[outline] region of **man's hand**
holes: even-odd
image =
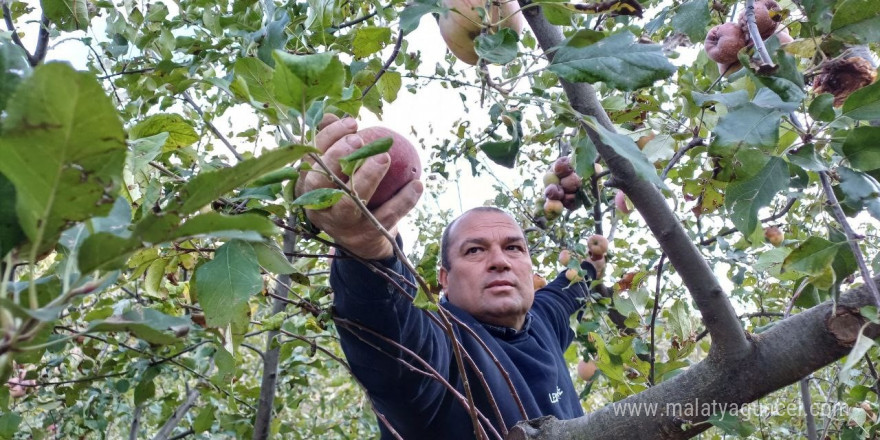
[[[339,161],[364,145],[362,139],[356,135],[358,123],[352,118],[341,119],[327,113],[321,121],[315,142],[321,153],[321,160],[341,181],[348,183],[361,200],[369,200],[390,166],[390,157],[387,152],[373,156],[365,161],[350,179],[341,172]],[[393,247],[386,237],[381,234],[357,205],[350,197],[344,197],[331,208],[320,210],[306,210],[310,221],[329,235],[341,246],[349,252],[366,259],[381,259],[393,256]],[[423,190],[422,182],[415,180],[409,183],[387,202],[372,211],[373,216],[395,237],[397,231],[397,224],[416,204]],[[297,196],[319,188],[333,188],[335,184],[323,172],[319,164],[312,163],[313,170],[301,175],[297,182],[296,189]]]

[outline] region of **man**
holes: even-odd
[[[461,374],[450,338],[435,317],[412,305],[413,277],[394,256],[392,244],[367,221],[351,199],[344,198],[330,209],[307,212],[311,221],[335,239],[336,243],[359,258],[340,258],[333,260],[330,280],[335,292],[334,303],[342,347],[356,377],[365,387],[376,409],[391,427],[380,424],[384,438],[394,438],[391,430],[404,439],[463,439],[476,437],[462,382],[467,379],[479,412],[480,434],[493,439],[520,420],[549,415],[564,419],[583,415],[563,354],[573,339],[568,318],[579,309],[587,291],[585,283],[570,284],[562,274],[546,287],[534,292],[531,260],[523,231],[510,215],[495,208],[477,208],[462,215],[445,229],[442,240],[442,264],[438,278],[445,294],[442,306],[461,322],[454,324],[456,337],[466,355],[465,376]],[[355,121],[326,116],[315,143],[322,153],[322,160],[332,171],[339,171],[338,160],[362,146]],[[397,222],[414,207],[422,191],[421,182],[415,181],[404,187],[391,199],[372,213],[395,236]],[[362,199],[369,199],[387,169],[390,157],[383,153],[367,160],[352,178],[355,190]],[[297,194],[332,185],[321,173],[311,172],[300,178]],[[592,264],[584,263],[590,279],[596,276]],[[371,260],[387,274],[359,261]],[[509,376],[509,381],[498,368],[499,363]]]

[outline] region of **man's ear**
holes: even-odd
[[[445,268],[441,267],[440,267],[438,275],[438,280],[442,289],[446,291],[448,272]]]

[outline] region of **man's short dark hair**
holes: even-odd
[[[513,217],[507,212],[499,208],[491,206],[480,206],[471,209],[465,212],[448,224],[444,230],[441,239],[441,264],[442,268],[449,270],[451,266],[449,255],[450,237],[450,231],[457,222],[466,215],[472,212],[494,212],[504,214]]]

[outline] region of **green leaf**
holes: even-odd
[[[16,194],[13,184],[2,174],[0,174],[0,260],[11,250],[25,241],[26,237],[18,222],[15,209]]]
[[[179,115],[170,114],[157,114],[148,117],[133,127],[130,131],[130,135],[132,139],[137,139],[150,137],[162,133],[168,133],[168,137],[165,142],[162,148],[163,153],[191,145],[199,140],[198,135],[190,122]]]
[[[393,143],[393,138],[389,137],[384,137],[371,142],[356,150],[347,156],[340,159],[339,162],[343,173],[350,176],[356,168],[359,162],[369,157],[389,151]]]
[[[63,31],[67,31],[84,30],[88,27],[90,20],[88,12],[87,0],[41,0],[42,11],[50,21]]]
[[[292,202],[292,204],[302,206],[306,209],[315,210],[319,210],[328,208],[334,205],[345,195],[344,191],[332,188],[319,188],[302,195]]]
[[[249,57],[244,57],[236,60],[234,67],[234,72],[237,77],[241,77],[247,85],[248,92],[253,100],[263,103],[268,103],[274,101],[274,89],[273,76],[274,72],[273,68],[257,58]]]
[[[83,273],[88,273],[97,270],[108,270],[121,269],[124,265],[127,259],[136,248],[137,244],[128,239],[106,232],[102,232],[91,235],[85,239],[78,252],[78,264],[79,270]]]
[[[171,241],[190,236],[207,235],[215,237],[228,236],[220,233],[226,231],[250,231],[258,233],[253,239],[260,240],[264,236],[271,236],[277,234],[278,230],[274,223],[269,219],[260,215],[256,214],[226,215],[214,212],[209,212],[194,217],[185,222],[182,226],[162,241]]]
[[[868,174],[850,169],[846,167],[838,167],[837,171],[840,177],[840,183],[839,188],[846,197],[844,202],[854,205],[859,205],[865,200],[877,198],[880,193],[880,186],[876,180]]]
[[[378,52],[390,42],[391,36],[391,29],[387,27],[366,26],[357,28],[354,32],[352,43],[352,52],[355,57],[362,58],[372,54]]]
[[[707,421],[729,435],[734,435],[743,438],[747,437],[756,431],[756,427],[750,423],[741,419],[730,412],[714,413]]]
[[[757,216],[759,209],[769,205],[775,195],[789,186],[789,172],[787,162],[777,157],[772,157],[760,172],[748,179],[731,183],[728,187],[725,196],[725,205],[730,213],[730,219],[744,236],[750,236],[758,226],[758,220]]]
[[[821,157],[816,154],[815,145],[811,143],[810,144],[806,144],[795,150],[792,150],[788,152],[787,156],[790,162],[806,170],[813,171],[824,171],[828,170],[828,166]]]
[[[147,401],[155,397],[155,386],[154,379],[159,373],[159,368],[156,366],[149,366],[144,372],[133,392],[135,405],[139,406],[143,404]]]
[[[179,192],[180,198],[178,202],[170,204],[164,211],[185,214],[194,212],[223,195],[262,175],[292,163],[308,153],[318,151],[313,147],[302,145],[289,145],[266,152],[259,157],[243,161],[232,167],[201,173],[187,183]]]
[[[844,141],[842,149],[845,157],[850,163],[853,168],[863,171],[868,171],[880,168],[880,127],[866,126],[854,128],[848,135]]]
[[[120,316],[113,316],[103,320],[93,321],[88,328],[88,332],[110,332],[127,331],[136,337],[155,345],[163,345],[172,344],[178,341],[178,337],[174,333],[184,329],[188,329],[190,325],[190,320],[186,318],[167,315],[156,310],[146,308],[128,311]]]
[[[570,82],[596,82],[603,81],[610,87],[621,90],[629,91],[649,86],[658,80],[669,78],[676,70],[663,53],[660,45],[650,44],[639,44],[630,32],[626,31],[611,35],[593,44],[583,46],[583,42],[591,40],[594,34],[588,34],[586,41],[580,38],[584,31],[580,31],[573,37],[568,39],[557,51],[549,67],[551,71]]]
[[[522,143],[520,139],[516,138],[506,141],[489,141],[482,144],[478,147],[494,162],[508,168],[514,168],[517,156],[519,152],[519,148]]]
[[[291,274],[297,272],[296,268],[291,264],[289,260],[282,252],[280,248],[276,245],[262,242],[251,243],[253,247],[257,257],[258,264],[270,273],[279,274]]]
[[[278,50],[283,50],[290,38],[286,29],[290,19],[288,14],[286,8],[278,8],[273,11],[271,19],[260,32],[262,38],[257,53],[259,59],[269,66],[275,67],[274,51]]]
[[[833,243],[823,238],[812,236],[790,253],[783,264],[783,270],[788,271],[794,271],[808,275],[817,276],[830,269],[839,248],[840,244]]]
[[[835,37],[849,42],[863,44],[880,42],[880,2],[873,0],[844,0],[835,10],[831,23],[831,32]]]
[[[401,73],[394,71],[388,71],[380,77],[377,86],[383,99],[390,103],[396,100],[402,84]]]
[[[3,136],[0,140],[0,171],[15,185],[17,198],[16,209],[20,225],[31,242],[42,250],[52,246],[62,231],[72,222],[81,221],[93,216],[107,214],[115,198],[117,182],[121,177],[126,151],[123,129],[115,108],[92,74],[76,72],[70,66],[60,63],[49,63],[38,67],[30,78],[23,81],[8,104]]]
[[[724,105],[731,110],[737,107],[747,104],[749,101],[749,94],[744,90],[739,90],[729,93],[721,93],[705,94],[694,91],[691,92],[692,97],[696,105],[703,107],[708,107],[707,104],[716,102]]]
[[[808,110],[811,117],[819,121],[830,122],[835,119],[836,115],[833,105],[834,97],[831,93],[823,93],[815,98],[811,103]],[[844,109],[851,99],[853,95],[851,95],[844,107]]]
[[[26,54],[23,49],[10,41],[5,39],[0,39],[0,113],[4,110],[9,99],[21,81],[31,74],[31,67],[28,62]]]
[[[208,326],[221,328],[233,323],[243,324],[247,322],[248,316],[240,312],[251,296],[261,291],[263,285],[256,253],[249,243],[237,239],[223,245],[215,251],[214,258],[197,269],[196,286],[199,302],[205,314]]]
[[[209,430],[215,421],[215,416],[214,414],[217,410],[217,408],[210,404],[208,404],[200,408],[198,414],[193,422],[192,427],[193,431],[198,434]]]
[[[767,150],[775,149],[779,135],[779,121],[782,114],[776,110],[764,108],[750,102],[722,116],[715,129],[715,136],[710,146],[710,155],[733,156],[738,150],[752,147]]]
[[[127,159],[127,164],[132,173],[144,172],[150,162],[156,158],[163,151],[163,147],[169,142],[170,135],[167,131],[152,136],[130,140],[131,152]]]
[[[854,345],[839,373],[840,377],[849,377],[847,374],[855,365],[863,359],[868,352],[874,345],[878,345],[876,342],[866,335],[864,331],[868,324],[867,322],[860,331],[857,340]]]
[[[688,36],[691,42],[696,42],[703,41],[706,37],[709,23],[711,19],[709,7],[709,2],[705,0],[692,0],[680,5],[676,10],[671,21],[672,27],[677,31],[683,33]]]
[[[845,101],[843,107],[843,115],[854,119],[871,121],[880,119],[880,82],[875,81],[874,83],[853,92]]]
[[[409,2],[400,14],[400,26],[405,36],[417,28],[422,17],[426,14],[443,12],[444,8],[440,7],[438,0],[417,0]]]
[[[309,55],[294,55],[281,51],[276,51],[272,54],[277,62],[273,78],[276,96],[279,101],[304,113],[309,107],[312,101],[326,97],[337,98],[341,96],[343,82],[345,74],[343,66],[336,55],[332,53],[325,53]]]
[[[654,166],[649,162],[644,154],[630,137],[622,134],[612,132],[606,129],[590,117],[588,122],[597,132],[604,143],[611,147],[620,155],[626,159],[632,164],[637,175],[641,178],[656,185],[658,188],[666,189],[665,183],[660,179]]]
[[[13,439],[18,430],[18,428],[23,419],[17,412],[6,412],[0,416],[0,439]]]
[[[475,52],[482,58],[490,62],[502,65],[506,64],[512,61],[516,58],[518,50],[517,44],[519,39],[517,33],[508,28],[502,28],[500,31],[493,34],[480,34],[475,40]]]

